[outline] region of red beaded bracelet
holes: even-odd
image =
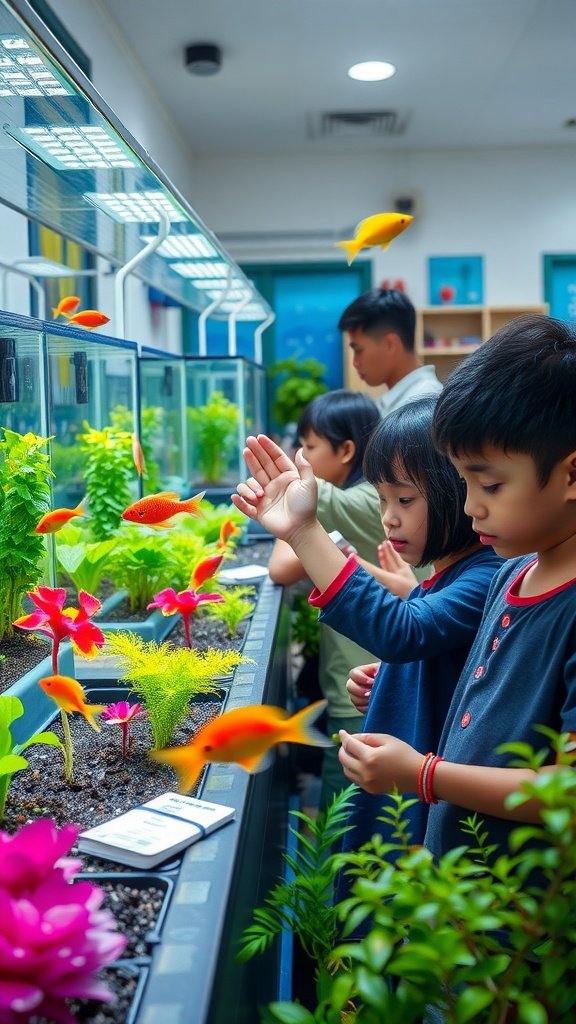
[[[418,797],[422,802],[426,802],[424,783],[424,777],[430,762],[435,758],[433,752],[429,752],[425,756],[420,767],[417,782]]]
[[[429,804],[437,804],[438,800],[434,797],[433,788],[433,779],[437,764],[443,760],[442,757],[437,755],[429,762],[428,766],[423,778],[422,787],[425,801]]]

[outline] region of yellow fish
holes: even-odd
[[[279,743],[288,742],[324,747],[332,747],[332,741],[313,727],[311,723],[318,718],[326,706],[327,701],[317,701],[290,717],[285,709],[268,705],[254,705],[227,712],[209,722],[199,730],[191,743],[181,746],[150,751],[150,757],[173,767],[179,778],[179,792],[186,793],[193,787],[206,763],[236,763],[249,772],[258,772],[267,768],[271,757],[271,748]]]
[[[86,703],[84,690],[78,681],[68,676],[58,674],[40,679],[38,684],[45,693],[54,700],[60,709],[68,713],[78,712],[82,714],[96,732],[101,730],[94,718],[94,714],[104,711],[108,705],[90,705]]]
[[[357,228],[355,238],[335,243],[347,252],[349,266],[361,249],[380,245],[382,249],[387,249],[391,241],[409,226],[413,219],[411,215],[398,213],[384,212],[369,217],[361,222]]]

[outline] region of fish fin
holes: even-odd
[[[177,492],[173,491],[167,491],[165,492],[157,492],[149,497],[158,498],[180,501],[180,496]]]
[[[95,714],[102,713],[107,707],[107,705],[84,705],[83,713],[86,719],[94,730],[98,732],[101,731],[101,727],[96,721],[94,717]]]
[[[258,773],[266,770],[272,762],[274,755],[270,749],[262,753],[237,759],[237,763],[248,772],[253,773]]]
[[[86,494],[83,498],[73,510],[76,516],[86,516],[87,513],[88,497]]]
[[[380,248],[383,250],[387,250],[390,245],[390,241],[386,241],[388,242],[383,243]]]
[[[322,747],[333,747],[333,740],[319,731],[312,724],[323,712],[327,705],[327,700],[320,700],[306,707],[292,716],[286,724],[286,731],[281,738],[287,741]]]
[[[169,765],[176,772],[179,782],[179,792],[185,794],[194,786],[200,775],[205,763],[199,756],[194,754],[191,744],[181,746],[149,751],[149,757],[158,762]]]
[[[61,314],[61,313],[58,309],[58,307],[52,307],[52,315],[54,319],[57,319]]]
[[[177,525],[173,518],[172,518],[161,523],[151,524],[144,524],[150,529],[159,530],[171,530],[176,525]]]
[[[342,248],[346,251],[348,264],[350,265],[362,247],[362,244],[356,239],[352,239],[350,240],[346,240],[336,243],[337,246]]]
[[[183,502],[182,503],[188,513],[200,517],[204,516],[199,507],[200,503],[204,497],[206,491],[204,491]]]

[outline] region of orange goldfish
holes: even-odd
[[[70,521],[74,517],[86,515],[85,506],[85,498],[74,509],[62,508],[51,511],[43,516],[35,528],[34,532],[38,534],[56,533]]]
[[[192,498],[181,501],[177,492],[161,492],[154,495],[146,496],[128,507],[122,514],[122,519],[159,528],[168,528],[172,525],[170,520],[180,513],[188,513],[197,517],[201,517],[200,504],[205,492],[199,494]]]
[[[85,310],[66,317],[68,322],[85,328],[89,330],[102,326],[109,322],[110,318],[104,314],[96,310]]]
[[[287,711],[281,708],[267,705],[253,705],[227,712],[209,722],[199,730],[191,743],[181,746],[151,751],[150,755],[154,760],[171,765],[178,774],[181,794],[188,792],[196,782],[205,764],[209,762],[226,763],[235,762],[249,772],[258,772],[267,768],[271,757],[271,748],[278,743],[288,742],[327,747],[332,746],[332,741],[314,728],[311,723],[323,712],[327,701],[318,701],[290,717]]]
[[[76,296],[68,296],[61,299],[56,307],[52,308],[53,319],[55,319],[62,315],[66,316],[74,311],[79,306],[81,299]]]
[[[77,712],[81,713],[96,731],[100,731],[100,727],[94,719],[94,714],[103,712],[108,705],[90,705],[86,703],[84,689],[77,680],[67,676],[57,674],[39,679],[39,685],[46,694],[51,697],[62,711],[69,713]]]
[[[145,462],[143,450],[138,436],[134,433],[132,436],[132,455],[137,474],[141,477],[145,469]]]
[[[359,225],[356,231],[355,238],[335,243],[347,252],[349,266],[362,248],[367,248],[378,245],[383,249],[387,249],[391,241],[407,228],[413,219],[412,215],[397,213],[380,213],[363,220]]]
[[[217,545],[218,548],[225,548],[230,536],[240,535],[241,531],[229,518],[221,526],[219,538]]]

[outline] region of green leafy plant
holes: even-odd
[[[249,659],[234,651],[209,650],[200,652],[186,648],[176,648],[168,643],[144,642],[140,636],[126,632],[119,632],[114,634],[108,634],[106,652],[120,658],[123,670],[121,678],[131,684],[132,691],[142,698],[147,710],[156,749],[163,748],[169,744],[177,727],[188,715],[190,701],[199,694],[217,693],[217,679],[228,675],[239,663],[249,663]]]
[[[169,584],[172,579],[172,562],[169,552],[169,539],[166,535],[158,536],[145,527],[140,527],[130,524],[117,531],[117,545],[107,567],[107,572],[116,587],[127,590],[130,609],[145,610],[155,594]]]
[[[90,427],[89,423],[84,422],[85,433],[78,435],[84,459],[84,469],[87,499],[90,518],[90,531],[94,540],[106,540],[118,529],[122,512],[132,501],[131,484],[134,479],[134,468],[132,456],[132,433],[109,425],[99,430]]]
[[[572,1024],[576,1010],[576,927],[574,909],[576,898],[576,776],[569,739],[542,728],[557,752],[558,768],[539,771],[547,755],[524,744],[508,744],[501,749],[516,756],[513,765],[535,769],[537,774],[508,799],[511,807],[535,798],[541,806],[541,823],[520,825],[511,832],[508,852],[495,848],[477,815],[467,816],[462,823],[468,842],[444,855],[437,864],[427,849],[412,846],[403,814],[410,802],[397,795],[390,797],[382,819],[392,825],[395,842],[386,843],[377,835],[357,852],[331,857],[332,870],[345,870],[352,879],[351,896],[334,908],[344,941],[318,956],[318,1004],[313,1012],[295,1003],[274,1003],[265,1010],[265,1021],[292,1021],[298,1024],[340,1024],[344,1020],[360,1024],[416,1024],[435,1010],[447,1024],[511,1024]],[[368,925],[368,935],[359,941],[346,940],[362,924]],[[315,868],[307,876],[308,884],[319,885]],[[273,929],[264,921],[268,935]]]
[[[202,500],[200,506],[201,516],[197,518],[187,517],[182,520],[177,529],[179,534],[190,533],[201,539],[205,545],[213,545],[218,543],[221,529],[225,522],[229,519],[235,526],[243,528],[246,524],[246,517],[232,505],[223,503],[216,506],[206,500]],[[231,536],[227,543],[227,557],[230,557],[230,551],[236,545],[237,536]],[[176,530],[170,535],[174,537]]]
[[[50,731],[38,733],[30,737],[22,743],[16,743],[12,736],[11,728],[14,722],[24,714],[23,703],[15,696],[5,694],[0,696],[0,821],[4,814],[9,787],[14,773],[28,768],[28,761],[22,756],[22,752],[32,745],[42,744],[59,748],[63,750],[63,745],[56,735]]]
[[[142,406],[140,416],[140,441],[144,457],[145,465],[143,475],[146,485],[146,492],[152,494],[160,491],[160,472],[158,463],[154,456],[154,440],[162,432],[165,415],[164,408],[152,406]],[[133,433],[134,429],[134,413],[125,406],[120,405],[110,412],[110,420],[113,427],[117,430]]]
[[[223,621],[227,628],[229,637],[234,636],[240,622],[253,612],[255,603],[254,599],[255,589],[250,586],[239,586],[237,587],[221,587],[219,592],[223,599],[222,603],[213,604],[206,607],[206,613],[211,618]]]
[[[272,406],[272,413],[279,426],[283,427],[291,423],[297,423],[305,406],[316,397],[328,391],[328,387],[323,378],[327,367],[313,358],[301,360],[294,357],[277,362],[270,367],[268,373],[271,378],[282,377],[276,387],[274,400]]]
[[[56,536],[56,556],[59,566],[74,585],[78,591],[83,590],[91,594],[97,594],[103,579],[108,573],[110,557],[118,544],[118,537],[114,536],[104,541],[87,541],[85,532],[79,527],[71,525],[62,529]]]
[[[235,404],[231,402],[219,391],[214,391],[204,406],[187,409],[188,422],[196,460],[206,482],[215,483],[220,482],[224,477],[229,459],[233,456],[238,444],[239,412]]]
[[[319,623],[318,619],[319,613],[318,609],[310,605],[306,596],[302,594],[295,594],[293,600],[291,626],[292,640],[301,647],[300,653],[306,660],[318,654],[319,650]]]
[[[22,435],[3,427],[3,436],[0,440],[0,640],[13,635],[13,622],[19,613],[23,595],[43,578],[41,564],[45,549],[43,537],[33,532],[41,517],[50,509],[50,482],[52,475],[48,455],[44,450],[49,440],[30,433]]]
[[[58,481],[64,480],[67,488],[76,485],[83,490],[83,476],[85,460],[85,455],[81,449],[80,445],[74,442],[66,445],[53,438],[50,445],[51,469]]]

